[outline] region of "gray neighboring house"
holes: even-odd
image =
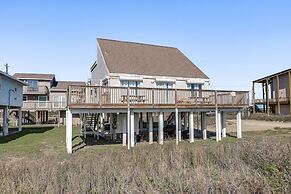
[[[57,81],[55,74],[26,73],[15,73],[14,77],[28,84],[24,87],[23,94],[23,108],[24,124],[64,124],[64,120],[67,103],[67,90],[69,85],[86,85],[86,83],[81,81]],[[81,123],[77,118],[72,122],[76,125]]]
[[[253,111],[254,113],[260,109],[256,106],[261,105],[262,105],[263,110],[261,111],[263,112],[269,115],[270,114],[285,115],[291,115],[291,105],[290,101],[291,95],[291,68],[290,68],[283,71],[275,73],[259,79],[253,81]],[[260,83],[262,90],[262,99],[256,97],[255,85]]]
[[[20,132],[22,128],[22,117],[21,108],[23,105],[23,88],[26,84],[23,82],[15,78],[4,72],[0,71],[0,109],[2,109],[2,126],[3,132],[0,134],[5,136],[9,134],[9,118],[9,113],[10,109],[18,109],[18,127]]]

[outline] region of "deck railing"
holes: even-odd
[[[288,103],[289,102],[289,98],[287,97],[281,97],[280,96],[279,101],[283,103]],[[255,103],[260,104],[267,103],[267,100],[265,99],[255,99]],[[277,103],[278,101],[278,99],[276,98],[269,98],[269,103]]]
[[[97,86],[79,86],[71,85],[68,89],[68,106],[82,107],[86,108],[87,107],[127,107],[127,106],[134,107],[158,107],[169,106],[173,107],[186,106],[195,106],[199,107],[212,106],[218,106],[241,107],[249,105],[249,93],[246,91],[227,91],[205,90],[176,89],[147,88],[139,88],[135,87],[133,88],[119,87]]]
[[[48,87],[44,86],[32,87],[28,86],[24,86],[23,89],[23,94],[48,94],[49,90]]]
[[[22,109],[25,110],[65,110],[67,105],[67,103],[66,102],[54,101],[24,101],[23,104]]]

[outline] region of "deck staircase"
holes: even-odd
[[[95,114],[89,113],[91,114],[82,114],[81,117],[82,123],[81,130],[81,134],[86,138],[87,135],[93,135],[95,139],[96,138],[99,139],[99,137],[103,137],[104,135],[105,134],[101,133],[98,127],[99,118],[100,114],[94,113]]]
[[[166,121],[167,125],[175,125],[175,121],[176,123],[175,118],[175,113],[172,112],[169,116]],[[184,114],[181,114],[181,119],[185,118],[184,117]]]

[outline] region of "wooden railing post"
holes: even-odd
[[[99,96],[99,108],[103,107],[102,106],[102,86],[100,85],[98,90]]]
[[[73,87],[69,85],[69,86],[67,90],[67,107],[68,109],[71,104],[71,89],[72,91],[71,87]]]
[[[215,105],[216,109],[218,106],[218,102],[216,101],[218,101],[217,97],[218,98],[217,94],[217,90],[215,90]]]
[[[155,104],[154,99],[154,88],[152,88],[152,105],[154,109],[154,102]]]
[[[129,85],[127,88],[127,103],[128,109],[130,107],[129,94]]]
[[[177,90],[175,87],[175,107],[177,108],[178,103],[177,100],[178,102]]]

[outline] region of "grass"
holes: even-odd
[[[245,119],[254,120],[272,121],[285,122],[291,122],[291,119],[290,115],[270,115],[268,116],[267,114],[263,113],[257,113],[255,114],[251,114],[250,116],[246,116]]]
[[[74,127],[74,148],[75,152],[71,155],[67,155],[65,149],[65,131],[64,127],[58,128],[42,127],[44,128],[26,128],[22,132],[9,137],[0,137],[0,193],[107,193],[290,193],[291,189],[291,152],[290,147],[291,143],[291,129],[277,129],[265,131],[247,132],[243,133],[243,139],[239,140],[233,137],[229,136],[218,144],[213,140],[197,140],[193,145],[184,141],[177,147],[174,141],[166,141],[164,145],[140,143],[133,150],[128,150],[120,145],[104,145],[84,146],[80,137],[78,129]]]

